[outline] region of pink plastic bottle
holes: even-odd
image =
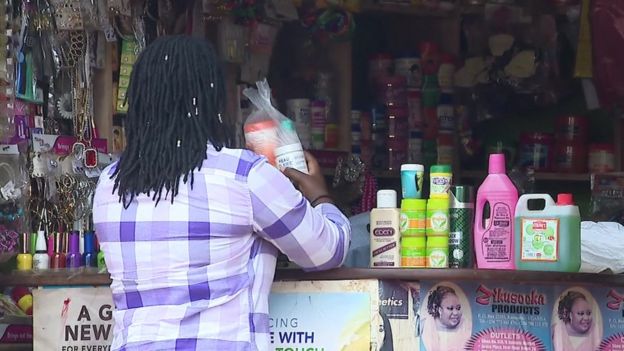
[[[503,154],[491,154],[489,158],[489,174],[478,189],[475,217],[474,235],[476,260],[479,269],[515,269],[514,230],[514,218],[516,205],[518,201],[518,191],[507,175],[505,169],[505,159]],[[489,202],[490,212],[489,218],[484,219],[484,208]]]

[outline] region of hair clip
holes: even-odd
[[[219,113],[217,114],[219,122],[222,124],[223,122],[221,113]]]
[[[179,148],[181,145],[181,140],[178,139],[177,142],[177,147]]]

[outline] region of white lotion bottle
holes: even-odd
[[[370,259],[370,266],[373,268],[396,268],[400,267],[401,258],[400,251],[400,210],[397,206],[397,194],[395,190],[379,190],[377,193],[377,207],[371,210],[370,217],[370,248],[371,252]]]

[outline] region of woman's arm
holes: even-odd
[[[318,198],[328,193],[323,184],[319,184],[318,163],[307,155],[311,175],[295,174],[296,180],[302,190],[308,197],[310,202],[293,185],[286,176],[265,161],[260,162],[253,166],[249,174],[248,180],[253,212],[253,226],[258,235],[272,243],[298,265],[307,270],[323,270],[338,267],[343,263],[350,243],[351,228],[348,219],[331,203],[331,199],[326,197]],[[292,170],[288,170],[289,176],[293,176]],[[316,207],[312,207],[310,201],[315,202]]]

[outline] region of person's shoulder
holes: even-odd
[[[207,159],[204,162],[203,167],[220,169],[235,174],[237,178],[250,176],[249,175],[253,168],[267,162],[266,158],[249,150],[234,148],[225,148],[225,147],[218,151],[209,151]]]

